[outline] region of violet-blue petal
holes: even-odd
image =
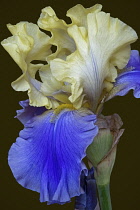
[[[115,95],[115,96],[119,95],[117,96],[123,96],[127,94],[131,89],[133,89],[133,93],[135,98],[140,98],[140,69],[136,69],[134,70],[122,73],[116,80],[115,85],[114,83],[114,87],[118,89],[118,90]]]
[[[96,183],[95,179],[91,179],[87,180],[87,185],[86,196],[87,200],[86,198],[86,205],[87,203],[86,207],[86,210],[94,210],[97,205],[97,200],[96,187]]]
[[[23,124],[24,124],[29,120],[34,117],[34,116],[39,115],[46,111],[46,108],[44,107],[34,107],[29,105],[29,100],[27,99],[28,100],[20,101],[19,103],[22,107],[24,109],[18,110],[17,109],[17,114],[16,119],[17,117],[19,121]]]
[[[88,176],[84,176],[86,175],[83,173],[81,175],[81,185],[84,191],[84,194],[80,194],[82,195],[76,197],[75,204],[75,209],[82,210],[93,210],[95,209],[97,205],[97,201],[96,186],[96,182],[94,176],[94,171],[92,167],[88,172]]]
[[[69,202],[72,197],[78,196],[84,191],[80,186],[80,177],[81,171],[85,169],[85,167],[82,161],[86,154],[86,148],[90,145],[98,131],[98,127],[94,124],[96,121],[96,116],[91,112],[83,112],[83,109],[79,111],[75,110],[70,110],[66,109],[60,112],[59,115],[55,116],[54,115],[53,111],[45,111],[42,115],[38,115],[34,117],[25,124],[25,128],[20,132],[19,136],[16,141],[12,146],[9,152],[9,158],[8,156],[9,165],[12,171],[14,176],[18,182],[20,184],[24,187],[30,189],[34,191],[40,192],[40,201],[43,202],[48,201],[49,204],[54,203],[64,204],[65,202]]]
[[[80,181],[80,185],[82,188],[84,192],[84,193],[78,196],[76,196],[75,201],[75,209],[80,210],[78,209],[83,210],[85,210],[86,206],[86,178],[84,170],[81,172]]]
[[[135,99],[136,98],[140,98],[140,59],[139,52],[137,50],[133,50],[132,52],[131,50],[131,56],[129,61],[125,69],[127,69],[122,73],[118,75],[120,76],[117,77],[113,88],[109,94],[109,96],[107,97],[107,101],[108,100],[115,96],[123,96],[127,94],[132,88]]]
[[[140,60],[139,51],[137,50],[131,50],[131,53],[129,61],[126,67],[127,68],[133,67],[136,68],[140,68]]]

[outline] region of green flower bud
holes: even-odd
[[[110,179],[111,172],[114,165],[116,155],[117,145],[119,141],[120,137],[123,134],[124,130],[119,128],[123,125],[121,118],[116,114],[115,114],[111,116],[102,116],[104,115],[99,116],[98,120],[96,124],[97,124],[99,128],[99,132],[92,143],[87,149],[87,156],[92,165],[94,166],[95,170],[95,176],[97,184],[102,185],[109,183]]]

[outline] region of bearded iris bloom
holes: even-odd
[[[81,172],[88,176],[88,170],[82,160],[86,155],[86,149],[93,141],[99,130],[96,124],[103,102],[108,100],[117,95],[124,96],[130,89],[134,89],[134,97],[140,98],[140,63],[138,51],[131,51],[130,44],[136,41],[137,35],[133,29],[118,19],[110,17],[110,15],[101,11],[102,6],[98,4],[90,8],[86,9],[81,5],[76,5],[67,12],[67,16],[71,18],[71,24],[68,24],[64,21],[58,18],[51,7],[47,7],[43,9],[37,25],[27,22],[21,22],[15,25],[8,24],[8,28],[12,34],[12,36],[2,41],[3,46],[22,70],[22,74],[17,80],[12,83],[12,87],[17,91],[28,91],[29,100],[19,102],[24,109],[17,111],[17,118],[23,123],[24,127],[16,141],[10,149],[8,159],[10,167],[16,180],[24,187],[40,193],[40,201],[50,204],[56,203],[63,204],[70,201],[72,197],[79,196],[85,192],[80,183]],[[51,32],[51,38],[38,28]],[[52,46],[58,47],[55,52],[50,51]],[[37,72],[41,80],[36,79]]]

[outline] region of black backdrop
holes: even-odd
[[[39,194],[23,188],[14,179],[7,163],[7,154],[10,147],[18,135],[18,131],[22,129],[22,125],[14,118],[16,109],[19,109],[18,101],[27,98],[26,93],[16,92],[11,88],[10,83],[20,76],[21,72],[19,68],[9,55],[1,48],[1,60],[0,58],[1,66],[1,83],[0,81],[1,89],[1,131],[2,137],[0,143],[1,153],[0,190],[0,208],[3,210],[15,209],[16,210],[27,210],[31,209],[35,210],[56,209],[73,209],[73,202],[62,206],[56,205],[47,206],[45,203],[39,203]],[[140,183],[139,179],[140,175],[140,128],[139,118],[140,120],[140,99],[135,99],[132,94],[132,91],[124,97],[117,97],[106,103],[104,110],[104,114],[109,115],[117,112],[122,118],[124,123],[125,132],[118,146],[117,158],[111,179],[111,189],[113,210],[139,210],[140,192],[139,193]],[[89,7],[97,3],[101,3],[103,6],[103,11],[111,13],[111,16],[117,17],[135,29],[140,37],[140,13],[139,0],[128,1],[126,0],[107,0],[109,1],[101,0],[73,0],[69,1],[61,0],[21,0],[13,0],[9,1],[5,1],[1,2],[0,15],[1,24],[0,39],[1,40],[10,36],[10,32],[6,28],[7,23],[15,24],[21,21],[27,21],[35,23],[39,17],[41,9],[47,6],[51,6],[56,12],[58,17],[67,20],[65,16],[66,11],[71,7],[79,3],[86,7]],[[136,49],[140,50],[140,39],[134,44],[132,45],[132,49]]]

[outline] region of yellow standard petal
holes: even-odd
[[[68,33],[72,38],[75,42],[76,47],[76,51],[68,56],[67,55],[66,61],[58,58],[50,61],[51,69],[53,74],[57,80],[70,83],[71,85],[71,95],[69,99],[73,104],[76,108],[80,108],[85,101],[87,100],[92,110],[96,111],[98,105],[104,94],[112,88],[111,84],[115,79],[117,75],[117,68],[123,68],[127,64],[130,54],[130,44],[137,40],[137,35],[135,31],[130,27],[121,21],[116,18],[110,17],[110,14],[105,13],[94,10],[93,12],[87,14],[87,17],[85,17],[87,23],[82,26],[73,25],[67,28]]]
[[[23,74],[15,81],[12,84],[12,86],[15,90],[20,91],[24,91],[28,90],[29,100],[30,98],[30,104],[34,106],[46,106],[49,108],[56,107],[60,104],[52,98],[48,98],[43,94],[40,89],[42,83],[36,80],[35,76],[38,70],[44,65],[39,62],[44,61],[45,61],[47,57],[51,52],[50,48],[51,46],[49,42],[50,37],[48,36],[44,33],[39,30],[38,26],[32,23],[25,22],[21,22],[15,25],[7,24],[8,28],[12,34],[13,36],[6,39],[2,41],[2,45],[11,56],[14,60],[19,66],[22,70]],[[41,64],[32,64],[31,62],[35,60],[39,60],[37,62]]]
[[[43,65],[39,72],[40,77],[42,81],[42,83],[40,87],[40,90],[43,94],[44,95],[48,97],[48,96],[53,98],[53,99],[57,101],[57,103],[55,103],[56,106],[53,105],[53,107],[55,107],[60,104],[63,103],[71,103],[68,99],[68,97],[71,95],[68,93],[68,89],[66,92],[65,87],[69,85],[66,85],[62,82],[59,81],[52,75],[51,70],[49,65]]]
[[[51,7],[47,7],[43,9],[39,19],[38,22],[39,27],[43,29],[51,32],[52,36],[49,42],[51,44],[57,47],[57,48],[56,52],[50,55],[47,59],[47,61],[49,61],[57,57],[64,59],[65,59],[66,56],[75,51],[76,46],[72,38],[68,35],[67,30],[68,26],[64,20],[59,19],[56,15],[54,11]]]
[[[98,4],[95,5],[89,8],[84,8],[82,5],[78,4],[67,11],[67,15],[66,16],[70,17],[72,21],[72,24],[69,26],[74,25],[87,27],[87,15],[90,13],[96,13],[101,11],[102,7],[102,5]]]

